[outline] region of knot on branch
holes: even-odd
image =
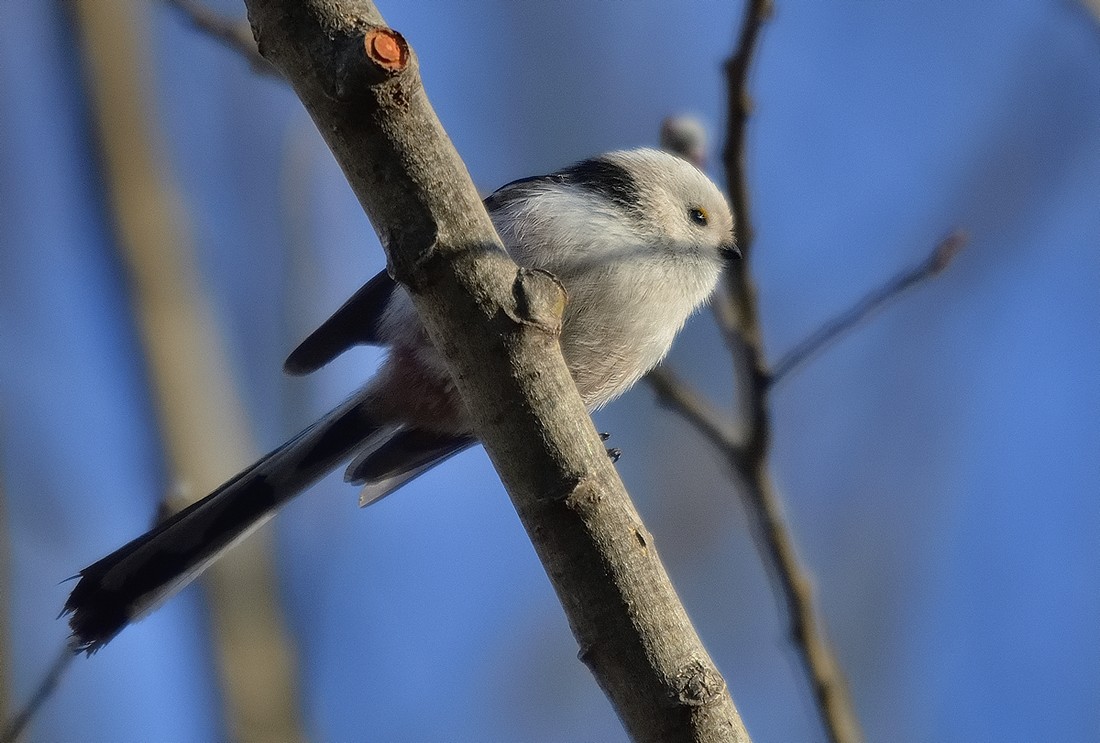
[[[537,328],[550,335],[556,337],[560,334],[563,315],[567,299],[565,287],[557,277],[545,270],[521,268],[517,271],[512,287],[514,303],[514,310],[508,314],[515,321],[524,325]]]
[[[600,494],[594,490],[591,479],[579,474],[569,473],[554,486],[546,488],[540,500],[547,503],[565,503],[570,510],[578,511],[600,500]]]
[[[388,28],[372,28],[365,34],[363,43],[367,58],[372,63],[382,72],[388,75],[396,74],[404,70],[408,64],[410,53],[409,47],[403,36],[395,30]]]
[[[724,679],[716,669],[698,659],[693,659],[678,671],[677,678],[677,701],[681,704],[692,707],[704,706],[710,704],[725,694],[726,686]]]
[[[411,47],[400,33],[388,27],[375,26],[369,28],[361,35],[354,33],[332,42],[330,75],[319,75],[320,80],[329,79],[332,87],[327,91],[330,97],[342,103],[355,103],[364,99],[374,86],[401,78],[417,85],[420,77],[407,74],[414,70],[415,60]],[[398,90],[391,94],[407,101],[408,92],[403,85],[398,85]]]

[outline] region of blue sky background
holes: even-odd
[[[748,137],[756,242],[753,259],[768,353],[773,360],[821,322],[923,255],[949,230],[965,227],[972,242],[947,273],[907,294],[782,385],[772,399],[775,475],[869,741],[1092,741],[1100,737],[1100,157],[1100,29],[1073,1],[779,2],[751,76],[757,108]],[[10,676],[17,698],[26,697],[67,632],[56,616],[69,587],[58,582],[143,530],[170,482],[124,268],[116,247],[83,84],[78,39],[61,2],[0,0],[0,468],[10,550]],[[333,478],[289,506],[274,523],[283,600],[299,659],[307,727],[313,740],[577,741],[625,739],[614,714],[581,662],[553,592],[483,451],[465,453],[369,510],[356,509],[356,492]],[[355,351],[304,383],[280,377],[284,353],[384,264],[377,239],[294,95],[157,4],[137,5],[153,54],[147,65],[167,178],[172,179],[256,439],[269,450],[360,383],[379,360],[372,350]],[[719,151],[726,103],[721,65],[735,41],[740,6],[721,2],[468,2],[379,4],[417,49],[429,95],[476,181],[485,190],[607,149],[653,144],[662,116],[692,110],[712,127]],[[639,387],[596,418],[625,452],[618,466],[756,741],[821,741],[818,722],[733,485],[707,443]],[[225,737],[200,591],[190,589],[88,661],[80,658],[32,730],[31,740],[202,741]],[[668,361],[722,406],[733,407],[728,357],[708,314],[691,321]],[[236,2],[210,2],[227,13],[244,14]]]

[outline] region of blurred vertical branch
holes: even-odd
[[[1097,23],[1100,23],[1100,0],[1081,0],[1088,11],[1093,15],[1094,19]]]
[[[132,277],[134,308],[139,317],[149,370],[159,405],[159,418],[173,472],[194,496],[204,494],[253,457],[243,407],[232,390],[230,368],[193,263],[192,250],[182,228],[177,195],[163,171],[165,157],[149,121],[155,108],[144,71],[153,66],[145,42],[145,3],[80,0],[73,5],[80,28],[109,201],[115,217],[119,241]],[[302,739],[293,657],[276,603],[269,537],[248,540],[210,570],[204,584],[213,613],[217,651],[232,739],[247,741],[289,741]]]
[[[0,478],[0,721],[6,721],[11,713],[11,670],[14,666],[11,661],[10,626],[10,603],[12,599],[11,584],[11,546],[6,517],[6,504],[2,478]]]

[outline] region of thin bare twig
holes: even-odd
[[[746,423],[741,441],[734,440],[729,433],[732,427],[728,420],[667,369],[658,369],[646,376],[661,402],[686,419],[722,452],[744,487],[745,499],[759,539],[764,558],[790,616],[792,637],[812,685],[827,735],[835,743],[854,743],[860,740],[859,729],[840,669],[814,611],[812,582],[797,556],[792,534],[785,521],[780,500],[766,466],[771,426],[765,399],[772,380],[763,351],[755,289],[747,264],[754,244],[746,160],[746,128],[752,105],[747,83],[752,59],[764,22],[772,12],[771,0],[750,0],[746,6],[736,50],[727,64],[729,106],[729,133],[724,155],[733,210],[737,219],[737,239],[745,259],[729,269],[727,292],[714,300],[714,311],[732,355],[740,391],[741,414]],[[686,158],[693,159],[687,145],[662,136],[663,146]]]
[[[727,297],[716,303],[716,314],[732,352],[741,394],[742,415],[746,423],[746,434],[740,446],[728,451],[729,461],[742,479],[750,512],[754,517],[770,570],[776,581],[790,617],[792,637],[812,686],[827,735],[833,743],[856,743],[862,736],[842,671],[819,623],[813,602],[812,582],[798,557],[792,533],[785,521],[779,495],[771,479],[768,466],[770,420],[766,403],[770,376],[763,347],[755,286],[748,271],[755,238],[751,217],[746,150],[746,129],[752,105],[748,87],[749,71],[764,22],[772,12],[771,0],[748,0],[737,47],[727,66],[729,109],[729,133],[724,158],[732,204],[738,219],[738,243],[745,258],[729,273]]]
[[[729,93],[729,137],[724,155],[731,200],[738,222],[738,243],[746,259],[730,270],[727,295],[715,301],[715,314],[733,356],[746,428],[742,441],[735,443],[729,438],[730,423],[667,370],[658,370],[648,377],[660,400],[686,419],[723,452],[744,484],[744,490],[765,556],[790,617],[792,637],[813,688],[826,732],[833,743],[855,743],[862,738],[843,674],[815,611],[812,580],[798,557],[793,535],[785,520],[781,500],[767,469],[771,422],[767,408],[767,394],[778,381],[904,290],[943,271],[966,241],[960,232],[949,237],[918,265],[899,274],[801,342],[770,370],[763,350],[756,293],[748,265],[755,239],[751,217],[746,155],[746,129],[753,104],[747,88],[750,66],[763,24],[772,11],[771,0],[748,1],[736,50],[727,65]]]
[[[753,245],[754,235],[749,217],[751,213],[750,207],[748,177],[746,163],[746,127],[753,105],[748,88],[748,78],[752,60],[757,48],[762,27],[774,10],[772,0],[747,0],[739,36],[734,53],[726,65],[730,112],[728,126],[728,136],[724,158],[730,179],[728,185],[732,206],[738,219],[738,242],[743,254],[748,258],[748,250]]]
[[[668,369],[660,368],[646,376],[661,402],[690,423],[721,452],[745,483],[747,497],[757,524],[765,552],[791,616],[793,636],[814,687],[830,737],[835,741],[856,741],[859,735],[846,696],[841,697],[843,675],[818,623],[813,606],[813,584],[798,558],[792,534],[784,519],[779,496],[766,469],[765,453],[730,436],[731,422]],[[866,318],[885,303],[908,288],[943,271],[965,243],[965,236],[958,231],[947,238],[921,263],[897,275],[799,344],[776,367],[786,374],[824,348],[838,336]],[[744,441],[762,440],[768,432],[750,432]],[[781,374],[773,373],[761,377],[772,386]],[[756,390],[762,400],[767,390]]]
[[[769,387],[773,388],[794,370],[835,341],[846,332],[865,320],[876,311],[911,287],[942,272],[965,245],[967,239],[964,233],[957,230],[939,243],[928,256],[919,263],[901,272],[868,294],[849,308],[828,321],[785,354],[774,364],[768,381]]]
[[[0,743],[15,743],[22,734],[27,726],[36,715],[41,707],[55,692],[64,674],[76,656],[73,648],[69,643],[65,643],[55,660],[40,683],[26,703],[20,707],[18,711],[4,726],[0,733]]]
[[[687,420],[717,448],[722,451],[734,451],[738,445],[731,433],[731,424],[696,391],[665,366],[653,370],[646,375],[646,380],[654,390],[660,404],[673,410]]]
[[[854,743],[861,739],[857,722],[848,699],[842,672],[818,622],[813,603],[813,583],[798,558],[792,533],[785,521],[779,496],[767,470],[767,460],[750,455],[752,451],[728,439],[724,432],[730,428],[729,422],[668,370],[660,369],[647,376],[647,380],[656,391],[661,402],[690,423],[715,445],[744,484],[744,491],[750,515],[755,522],[765,562],[780,592],[791,620],[791,635],[811,682],[829,739],[835,743]]]
[[[178,10],[196,28],[243,56],[255,72],[282,79],[278,72],[259,52],[247,20],[227,17],[211,10],[198,0],[163,0],[170,6]]]

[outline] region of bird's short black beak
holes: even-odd
[[[734,242],[730,241],[719,246],[719,252],[723,259],[730,261],[742,258],[742,254],[740,250]]]

